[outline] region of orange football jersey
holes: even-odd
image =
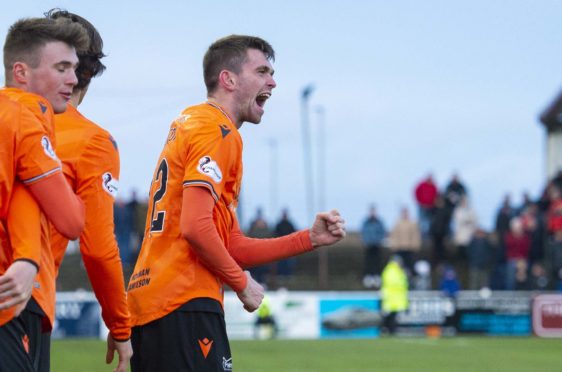
[[[235,214],[242,177],[242,140],[237,128],[227,115],[219,106],[210,102],[186,108],[171,125],[168,137],[158,162],[151,185],[148,211],[143,243],[128,289],[129,306],[133,326],[141,325],[162,317],[194,298],[211,298],[223,303],[222,280],[236,290],[242,290],[246,282],[245,275],[240,267],[235,264],[235,274],[228,278],[220,278],[204,265],[181,234],[180,220],[184,187],[206,187],[216,201],[213,212],[213,221],[221,239],[226,247],[235,219]],[[225,247],[219,259],[232,259]]]
[[[0,275],[17,259],[26,259],[39,264],[44,254],[49,255],[48,242],[48,228],[39,208],[27,191],[15,192],[16,188],[24,189],[19,182],[30,184],[61,171],[60,163],[54,152],[51,135],[53,133],[51,129],[53,113],[50,104],[42,97],[14,88],[0,89],[0,247]],[[45,300],[40,306],[44,307],[50,300],[54,309],[54,278],[53,276],[52,293],[46,288],[35,287],[34,291],[40,291]],[[0,325],[13,319],[13,308],[0,312]],[[14,213],[14,218],[25,223],[17,223],[14,227],[8,219],[8,212]],[[45,273],[49,273],[49,268],[43,268]],[[9,237],[6,227],[11,228]],[[10,236],[13,230],[15,236]]]
[[[64,174],[72,188],[84,203],[86,216],[85,227],[80,237],[80,251],[93,289],[102,309],[102,316],[114,339],[123,340],[130,338],[129,312],[127,305],[125,287],[119,251],[114,232],[113,206],[118,187],[120,167],[119,156],[116,143],[108,132],[86,118],[69,104],[65,113],[55,116],[55,130],[57,145],[57,154],[62,161]],[[51,243],[57,271],[62,261],[69,241],[52,227],[51,232]]]
[[[23,182],[29,184],[61,170],[60,163],[53,150],[51,135],[37,119],[37,113],[30,110],[28,105],[20,103],[15,96],[16,92],[26,93],[22,91],[11,88],[0,89],[0,201],[0,218],[5,218],[7,211],[14,180],[18,179]],[[41,97],[27,93],[21,97],[25,100],[36,99],[34,103],[38,111],[45,113],[46,118],[52,111],[49,104]]]

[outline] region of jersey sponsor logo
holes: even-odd
[[[220,183],[222,180],[222,172],[220,168],[216,162],[209,156],[203,156],[199,161],[197,169],[200,173],[209,177],[216,183]]]
[[[206,338],[202,339],[204,340],[198,340],[198,342],[204,357],[206,359],[211,349],[213,342],[213,340],[210,340]]]
[[[223,138],[225,138],[231,131],[225,124],[221,124],[220,126],[222,137]]]
[[[102,175],[102,186],[104,190],[108,193],[114,198],[116,198],[118,191],[119,185],[119,181],[113,177],[111,173],[107,172]]]
[[[232,371],[232,366],[233,366],[232,362],[232,358],[228,358],[228,359],[223,356],[222,361],[223,370],[226,371]]]
[[[45,153],[51,158],[58,161],[60,159],[58,159],[51,143],[48,137],[47,136],[43,136],[41,139],[41,144],[43,148]]]
[[[150,274],[150,268],[144,268],[134,273],[131,277],[127,290],[130,291],[134,289],[142,287],[150,284],[151,279]]]

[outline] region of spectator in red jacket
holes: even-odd
[[[436,199],[438,194],[438,190],[433,180],[433,176],[430,172],[425,179],[419,182],[415,188],[415,198],[418,206],[419,214],[419,224],[422,235],[425,241],[428,236],[432,213]]]
[[[529,236],[525,231],[521,220],[518,216],[511,220],[510,226],[510,230],[505,237],[505,241],[507,261],[506,284],[506,289],[513,290],[519,287],[524,287],[527,280],[528,259],[531,246],[531,240]]]

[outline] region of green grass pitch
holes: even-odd
[[[271,372],[332,371],[336,372],[399,371],[426,371],[437,372],[464,371],[525,372],[536,371],[547,372],[562,371],[562,340],[543,339],[527,337],[504,338],[500,337],[460,337],[435,339],[421,338],[383,338],[374,339],[310,340],[231,341],[234,372]],[[74,340],[54,340],[52,347],[51,361],[52,371],[60,372],[75,371],[85,372],[112,371],[113,369],[105,364],[105,343],[97,340]]]

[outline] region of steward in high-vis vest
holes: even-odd
[[[255,339],[269,339],[274,338],[277,334],[277,325],[273,316],[269,299],[266,295],[263,300],[260,306],[257,311],[257,318],[255,324]]]
[[[408,278],[403,266],[403,262],[400,256],[394,255],[384,269],[382,275],[381,297],[382,303],[382,308],[385,315],[384,325],[390,334],[394,334],[396,330],[397,326],[396,318],[399,312],[407,310],[408,306]]]

